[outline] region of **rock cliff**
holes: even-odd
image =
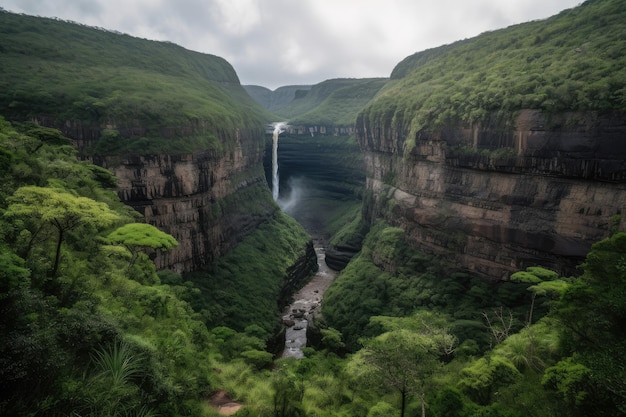
[[[601,113],[596,112],[548,114],[531,110],[522,110],[513,118],[499,118],[494,115],[481,125],[451,125],[437,131],[420,131],[411,139],[408,132],[390,122],[382,123],[364,113],[359,116],[356,127],[358,141],[365,155],[368,196],[364,212],[370,222],[381,216],[390,223],[404,228],[410,243],[419,250],[446,257],[455,265],[494,280],[506,279],[511,273],[532,265],[541,265],[565,274],[577,274],[576,268],[593,243],[608,236],[612,230],[624,230],[626,223],[622,218],[626,205],[626,116],[623,112]]]
[[[92,156],[94,162],[112,171],[119,180],[118,193],[122,201],[131,206],[144,215],[147,222],[173,235],[179,241],[179,246],[168,253],[157,254],[155,261],[158,268],[169,268],[179,271],[190,271],[199,269],[227,251],[269,217],[277,208],[271,200],[265,180],[262,164],[264,139],[262,133],[254,130],[238,130],[224,137],[230,144],[230,150],[225,152],[203,152],[175,155]]]

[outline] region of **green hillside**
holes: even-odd
[[[311,87],[309,92],[301,91],[289,105],[276,113],[288,120],[292,124],[316,124],[339,125],[350,125],[354,123],[354,118],[359,110],[368,102],[385,83],[386,79],[333,79],[324,81]]]
[[[12,125],[0,118],[0,415],[101,416],[214,416],[207,403],[208,394],[231,382],[219,373],[268,364],[273,355],[265,351],[265,341],[279,320],[278,298],[286,268],[302,256],[309,238],[294,220],[280,212],[246,237],[243,242],[202,277],[204,286],[231,281],[227,299],[218,293],[209,294],[214,298],[203,302],[199,289],[172,270],[157,271],[150,257],[157,251],[167,251],[178,244],[173,237],[145,223],[135,211],[121,203],[114,192],[116,178],[103,168],[78,160],[70,142],[56,130],[28,123]],[[243,330],[239,333],[226,327],[225,314]]]
[[[295,124],[334,125],[350,126],[354,124],[357,114],[376,94],[384,85],[388,79],[380,78],[373,79],[363,79],[353,80],[351,84],[338,88],[330,93],[318,104],[313,108],[290,119],[290,123]],[[301,108],[306,108],[305,104],[309,100],[314,103],[323,96],[314,96],[308,99],[308,95],[299,100],[294,101],[293,106],[290,110]],[[314,86],[311,92],[314,93],[316,89]]]
[[[267,110],[274,113],[279,113],[291,104],[293,100],[305,94],[313,87],[309,85],[293,85],[280,87],[273,91],[265,87],[252,85],[243,85],[244,88],[252,98],[262,105]]]
[[[384,124],[392,124],[411,132],[410,137],[420,130],[436,130],[447,124],[484,122],[490,112],[500,112],[506,116],[525,108],[541,109],[548,113],[567,111],[595,111],[626,110],[626,3],[619,0],[590,0],[577,7],[545,20],[526,23],[483,34],[477,37],[417,53],[400,62],[392,72],[390,81],[376,99],[361,114]]]
[[[232,66],[222,58],[190,51],[171,43],[150,41],[104,30],[53,19],[40,18],[0,11],[0,114],[11,120],[26,120],[34,117],[51,119],[58,125],[68,120],[90,126],[113,127],[108,133],[119,127],[142,127],[147,129],[146,135],[155,142],[161,151],[188,149],[198,146],[216,146],[215,143],[194,143],[200,133],[226,131],[236,128],[260,128],[267,113],[245,93]],[[162,128],[189,127],[186,133],[165,141],[159,138]],[[130,142],[128,138],[118,137],[116,152],[124,149],[119,142]],[[140,147],[134,151],[146,151]],[[106,148],[99,151],[112,151]]]

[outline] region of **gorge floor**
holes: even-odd
[[[285,348],[281,356],[286,357],[302,358],[303,354],[301,349],[306,346],[306,335],[309,319],[310,321],[319,309],[325,292],[333,281],[337,273],[328,267],[325,262],[325,247],[316,241],[315,250],[318,261],[318,270],[315,274],[304,287],[294,294],[293,301],[284,312],[283,319],[286,327],[285,336]]]

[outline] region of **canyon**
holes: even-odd
[[[623,338],[626,226],[626,58],[623,34],[626,9],[620,0],[590,0],[553,18],[518,25],[411,55],[399,63],[388,78],[327,80],[312,86],[298,85],[269,89],[242,86],[233,67],[222,58],[190,51],[167,42],[149,41],[62,21],[0,12],[0,143],[0,201],[2,278],[2,414],[90,414],[185,415],[232,414],[293,415],[392,415],[406,408],[391,405],[409,395],[407,414],[458,415],[517,415],[522,411],[533,416],[618,415],[624,409]],[[377,381],[380,370],[393,368],[428,391],[401,391],[391,380]],[[123,382],[113,381],[108,358],[116,356],[133,368]],[[169,237],[144,224],[120,240],[113,237],[134,222],[146,222],[176,238],[176,248]],[[34,191],[66,196],[50,201],[21,197]],[[285,130],[273,139],[271,125],[283,122]],[[378,348],[383,362],[368,362]],[[408,347],[398,359],[398,344]]]
[[[118,180],[117,195],[152,224],[173,235],[180,245],[172,251],[153,255],[157,268],[184,272],[200,270],[227,253],[280,209],[269,193],[268,159],[269,137],[262,124],[285,119],[292,126],[281,139],[280,162],[282,199],[287,199],[300,192],[299,207],[284,208],[315,235],[327,241],[335,231],[324,226],[337,203],[363,204],[363,217],[370,225],[381,219],[403,228],[413,248],[448,259],[451,266],[472,272],[491,280],[507,279],[512,272],[537,264],[571,275],[593,243],[624,227],[626,160],[626,116],[619,106],[622,82],[616,72],[622,55],[608,52],[602,68],[578,41],[597,38],[597,46],[619,44],[612,34],[592,30],[596,16],[620,20],[591,2],[576,12],[491,33],[409,56],[399,63],[388,78],[327,80],[315,85],[284,86],[273,92],[258,86],[242,86],[232,65],[218,57],[191,52],[172,44],[147,41],[52,20],[2,13],[2,18],[15,29],[2,39],[11,86],[0,98],[4,116],[9,120],[30,121],[57,128],[73,140],[80,156],[110,170]],[[48,43],[72,42],[65,50],[88,51],[85,45],[106,42],[116,46],[96,58],[86,53],[60,54],[60,67],[50,67],[33,37],[19,36],[39,24],[45,26]],[[341,269],[359,249],[358,239],[326,250],[334,269]],[[554,31],[562,19],[576,20],[579,31]],[[146,99],[143,81],[178,88],[156,90]],[[585,83],[597,66],[606,83]],[[131,59],[139,48],[151,51],[150,60]],[[81,31],[84,42],[64,35],[68,29]],[[114,76],[104,77],[102,67],[115,68]],[[38,65],[24,66],[24,53]],[[143,82],[126,82],[132,72]],[[64,81],[55,86],[47,81],[54,77]],[[76,70],[84,75],[75,81]]]

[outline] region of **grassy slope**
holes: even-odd
[[[358,112],[371,100],[388,80],[380,77],[375,79],[364,79],[354,80],[353,84],[339,88],[334,91],[314,108],[296,116],[290,122],[297,124],[341,125],[346,126],[350,126],[354,124]]]
[[[151,41],[58,20],[0,12],[0,114],[10,119],[24,120],[36,116],[47,116],[59,121],[76,120],[89,125],[141,126],[152,130],[153,137],[163,127],[193,126],[216,131],[229,131],[235,128],[259,128],[267,113],[247,95],[231,65],[219,57],[190,51],[171,43]]]
[[[541,109],[547,112],[626,110],[626,5],[620,0],[591,0],[574,9],[567,10],[547,20],[530,22],[483,34],[477,37],[415,54],[400,62],[392,72],[391,80],[374,100],[360,114],[379,124],[393,124],[413,133],[423,129],[436,130],[449,123],[483,121],[491,111],[500,111],[511,114],[520,109],[528,108]]]
[[[243,86],[250,96],[258,102],[265,108],[271,112],[280,113],[281,110],[290,106],[293,100],[302,94],[306,94],[307,91],[311,89],[311,85],[292,85],[280,87],[273,91],[265,87],[252,85]]]
[[[291,124],[316,124],[339,125],[350,125],[354,123],[355,116],[362,106],[370,100],[382,86],[386,80],[382,79],[332,79],[314,85],[307,94],[292,101],[291,105],[276,113],[289,119]]]

